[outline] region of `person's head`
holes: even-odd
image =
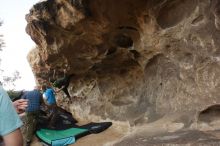
[[[47,89],[47,85],[45,83],[43,86],[42,84],[41,90],[44,91]]]

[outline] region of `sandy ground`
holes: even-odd
[[[177,122],[180,117],[180,114],[171,114],[173,115],[166,116],[154,122],[141,125],[137,125],[132,127],[130,127],[128,123],[124,122],[113,122],[112,126],[106,130],[98,134],[92,134],[81,138],[71,145],[69,146],[76,146],[74,145],[81,146],[220,146],[220,121],[215,121],[210,124],[206,124],[202,123],[203,124],[198,125],[198,123],[191,124],[191,126],[187,126],[180,122]],[[35,138],[31,146],[42,146],[42,144]],[[89,122],[82,121],[78,122],[83,125]]]
[[[208,131],[204,132],[196,130],[190,130],[186,131],[180,131],[172,133],[165,133],[155,136],[150,137],[146,136],[150,133],[147,132],[137,133],[131,137],[128,137],[116,144],[113,145],[116,146],[220,146],[220,131]]]
[[[220,146],[220,130],[213,130],[201,131],[193,129],[184,129],[182,123],[176,123],[171,121],[166,118],[160,120],[153,123],[134,127],[132,128],[125,124],[121,124],[117,123],[112,125],[110,128],[105,131],[98,134],[92,134],[81,138],[71,145],[69,146],[76,146],[74,145],[81,146]],[[42,146],[42,144],[35,138],[31,146]],[[132,131],[128,131],[129,128]]]
[[[220,146],[220,132],[219,128],[216,128],[217,126],[219,127],[219,125],[215,125],[215,127],[210,127],[207,125],[199,125],[202,126],[203,131],[199,130],[198,126],[197,124],[197,129],[190,127],[186,128],[183,123],[179,123],[175,121],[179,117],[175,115],[171,116],[168,116],[161,119],[152,123],[147,124],[139,126],[134,129],[132,133],[131,133],[125,137],[120,141],[114,144],[114,146]],[[214,128],[214,130],[210,129]]]

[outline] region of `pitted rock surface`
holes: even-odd
[[[149,124],[153,124],[171,115],[177,116],[166,120],[172,123],[179,123],[180,126],[173,125],[172,131],[183,129],[204,130],[204,123],[209,127],[208,129],[216,130],[218,126],[218,119],[208,113],[218,113],[219,108],[212,108],[211,112],[201,112],[209,107],[214,106],[220,102],[220,20],[220,4],[218,0],[122,0],[48,0],[36,3],[26,16],[27,24],[26,30],[37,46],[29,53],[28,58],[38,84],[48,82],[54,75],[58,77],[63,75],[63,70],[67,70],[69,74],[73,73],[76,75],[71,81],[69,89],[71,96],[77,96],[81,98],[72,104],[66,104],[70,111],[80,118],[88,120],[110,120],[123,122],[127,122],[133,127]],[[204,117],[211,117],[211,121],[204,121]]]

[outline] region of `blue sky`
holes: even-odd
[[[29,10],[33,5],[34,4],[40,0],[0,0],[0,18],[3,22],[3,24],[0,28],[0,34],[4,35],[3,39],[6,44],[6,46],[0,54],[2,61],[0,65],[0,68],[4,70],[5,71],[3,75],[8,75],[10,76],[15,70],[19,71],[22,78],[18,81],[16,83],[16,88],[17,90],[24,89],[28,90],[33,88],[35,86],[35,82],[34,77],[28,62],[27,61],[27,55],[30,50],[35,47],[35,44],[27,34],[26,35],[25,28],[27,23],[25,19],[25,14],[29,13]]]

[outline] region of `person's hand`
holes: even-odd
[[[20,114],[24,113],[24,112],[28,105],[28,100],[26,99],[21,99],[14,101],[13,104],[18,114]]]

